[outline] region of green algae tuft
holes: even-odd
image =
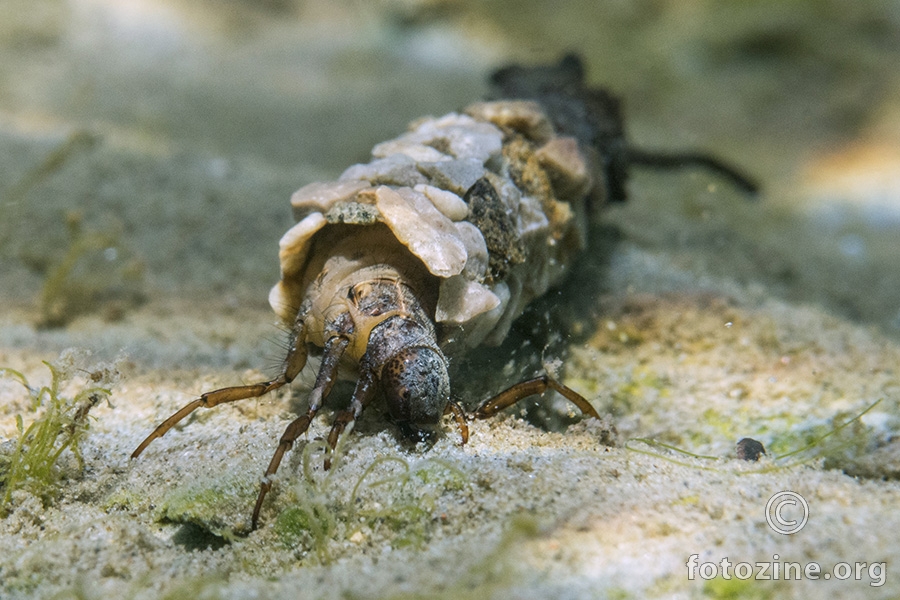
[[[108,388],[96,386],[85,387],[69,398],[61,392],[61,387],[68,379],[67,371],[44,361],[52,376],[49,385],[34,388],[22,372],[7,368],[0,369],[0,376],[16,380],[27,390],[30,411],[36,415],[26,427],[23,415],[16,415],[17,439],[11,440],[0,447],[0,515],[7,515],[14,491],[24,489],[39,497],[46,503],[50,500],[63,473],[59,460],[68,449],[77,462],[79,472],[84,467],[79,445],[88,431],[88,415],[90,410],[112,393]]]

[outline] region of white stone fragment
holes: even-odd
[[[507,100],[498,102],[482,102],[474,103],[466,107],[466,113],[477,119],[493,123],[501,127],[515,130],[535,141],[541,142],[551,139],[554,134],[553,127],[537,102],[525,100]]]
[[[474,158],[463,158],[436,162],[419,163],[417,167],[420,173],[427,177],[433,186],[448,190],[463,196],[473,184],[485,174],[485,169],[482,160]]]
[[[418,143],[411,142],[407,142],[402,139],[397,139],[381,143],[375,146],[372,151],[372,156],[376,158],[385,158],[397,154],[405,155],[417,162],[435,162],[452,159],[452,157],[445,154],[433,147]]]
[[[281,279],[271,290],[269,296],[269,302],[274,311],[286,322],[291,322],[297,309],[296,305],[291,299],[295,297],[297,292],[295,288],[306,265],[311,245],[310,242],[313,236],[327,224],[326,218],[320,212],[313,212],[289,229],[282,237],[279,243],[279,255],[281,270]]]
[[[522,284],[516,273],[510,273],[504,282],[493,285],[493,291],[501,300],[501,304],[496,308],[499,312],[491,330],[487,334],[482,342],[488,345],[499,345],[505,338],[515,318],[519,316],[530,299],[522,296]],[[491,315],[496,314],[491,311]]]
[[[437,321],[457,325],[468,322],[474,318],[499,306],[501,301],[497,296],[484,286],[461,275],[444,279],[441,283],[435,317]]]
[[[488,250],[483,235],[477,227],[468,221],[462,221],[455,224],[460,237],[464,244],[467,252],[467,261],[464,269],[462,275],[470,279],[481,282],[484,278],[488,271],[489,257]]]
[[[495,307],[478,315],[463,325],[464,333],[464,347],[474,347],[479,345],[489,338],[496,338],[495,331],[498,323],[505,313],[510,300],[510,292],[508,286],[502,282],[497,282],[491,288],[492,293],[500,301]]]
[[[468,215],[468,206],[462,198],[452,192],[448,191],[430,185],[422,184],[414,186],[414,190],[423,194],[428,197],[436,208],[453,221],[462,221]]]
[[[386,186],[381,186],[375,190],[377,208],[386,223],[397,237],[397,239],[422,261],[431,273],[439,277],[445,278],[457,275],[463,271],[467,260],[466,248],[453,222],[440,212],[425,195],[408,188],[393,189]]]
[[[452,113],[440,118],[420,121],[412,132],[402,135],[399,140],[415,142],[434,147],[444,152],[448,152],[457,158],[472,158],[484,162],[501,151],[503,135],[501,130],[489,123],[477,121],[467,115]]]
[[[365,164],[354,165],[345,170],[339,178],[340,181],[355,180],[365,180],[374,185],[386,185],[407,186],[411,187],[417,184],[428,183],[427,179],[416,168],[416,161],[408,156],[401,154],[394,154],[385,158],[377,159]]]
[[[279,256],[282,275],[282,279],[288,278],[298,274],[305,264],[309,250],[309,242],[313,235],[327,224],[325,216],[318,212],[313,212],[289,229],[282,237],[279,243]]]
[[[550,223],[539,200],[531,196],[520,196],[517,208],[516,220],[520,238],[528,237],[535,239],[545,238],[550,228]]]
[[[285,281],[278,281],[271,289],[268,298],[269,305],[282,321],[286,322],[290,322],[293,316],[292,313],[291,303],[288,292],[285,288]]]
[[[298,189],[291,197],[291,203],[295,220],[300,221],[313,212],[327,213],[332,206],[340,202],[346,201],[352,198],[360,191],[371,186],[370,182],[350,179],[341,181],[323,182],[315,182]]]

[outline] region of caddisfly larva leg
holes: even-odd
[[[756,194],[759,188],[758,184],[735,167],[711,155],[698,152],[670,152],[648,151],[632,148],[628,148],[625,153],[626,159],[629,164],[658,169],[673,169],[688,166],[697,166],[705,168],[724,177],[742,191],[752,196]]]
[[[298,316],[297,324],[289,340],[289,349],[282,366],[281,373],[276,377],[268,381],[254,384],[228,387],[205,393],[199,398],[189,403],[160,424],[132,453],[131,458],[137,458],[153,440],[161,437],[180,421],[199,408],[211,408],[220,404],[233,402],[250,398],[260,397],[289,383],[301,372],[307,361],[306,329],[302,319]]]
[[[450,399],[445,407],[444,414],[452,414],[457,425],[460,431],[461,439],[462,437],[461,444],[463,446],[467,443],[469,436],[469,432],[465,412],[459,403],[452,399]]]
[[[310,394],[309,408],[307,413],[299,417],[290,423],[283,434],[262,480],[260,490],[252,516],[251,527],[254,531],[257,527],[258,520],[264,498],[272,486],[272,478],[275,474],[285,453],[292,447],[294,441],[307,430],[313,419],[330,392],[337,378],[338,366],[349,341],[346,337],[335,336],[326,341],[321,364],[314,387]]]
[[[369,370],[364,370],[358,381],[351,400],[350,408],[339,413],[335,418],[327,439],[329,449],[332,454],[340,437],[347,425],[359,418],[365,408],[374,396],[377,388],[375,379]],[[325,458],[324,469],[328,470],[331,466],[331,454]]]
[[[490,417],[522,400],[527,397],[543,393],[549,388],[559,393],[578,407],[583,414],[590,416],[599,420],[600,416],[589,402],[578,393],[545,374],[539,377],[518,383],[489,399],[476,409],[473,414],[474,418],[484,419]]]

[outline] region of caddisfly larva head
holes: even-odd
[[[426,347],[409,347],[400,351],[383,366],[381,384],[389,412],[397,422],[411,425],[414,429],[438,423],[444,413],[450,394],[449,377],[445,360],[439,351]]]

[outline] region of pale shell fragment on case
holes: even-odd
[[[416,256],[421,259],[431,273],[443,278],[459,274],[465,266],[467,257],[466,249],[453,222],[440,212],[425,195],[408,188],[393,189],[383,185],[376,190],[376,206],[385,221],[400,241]]]

